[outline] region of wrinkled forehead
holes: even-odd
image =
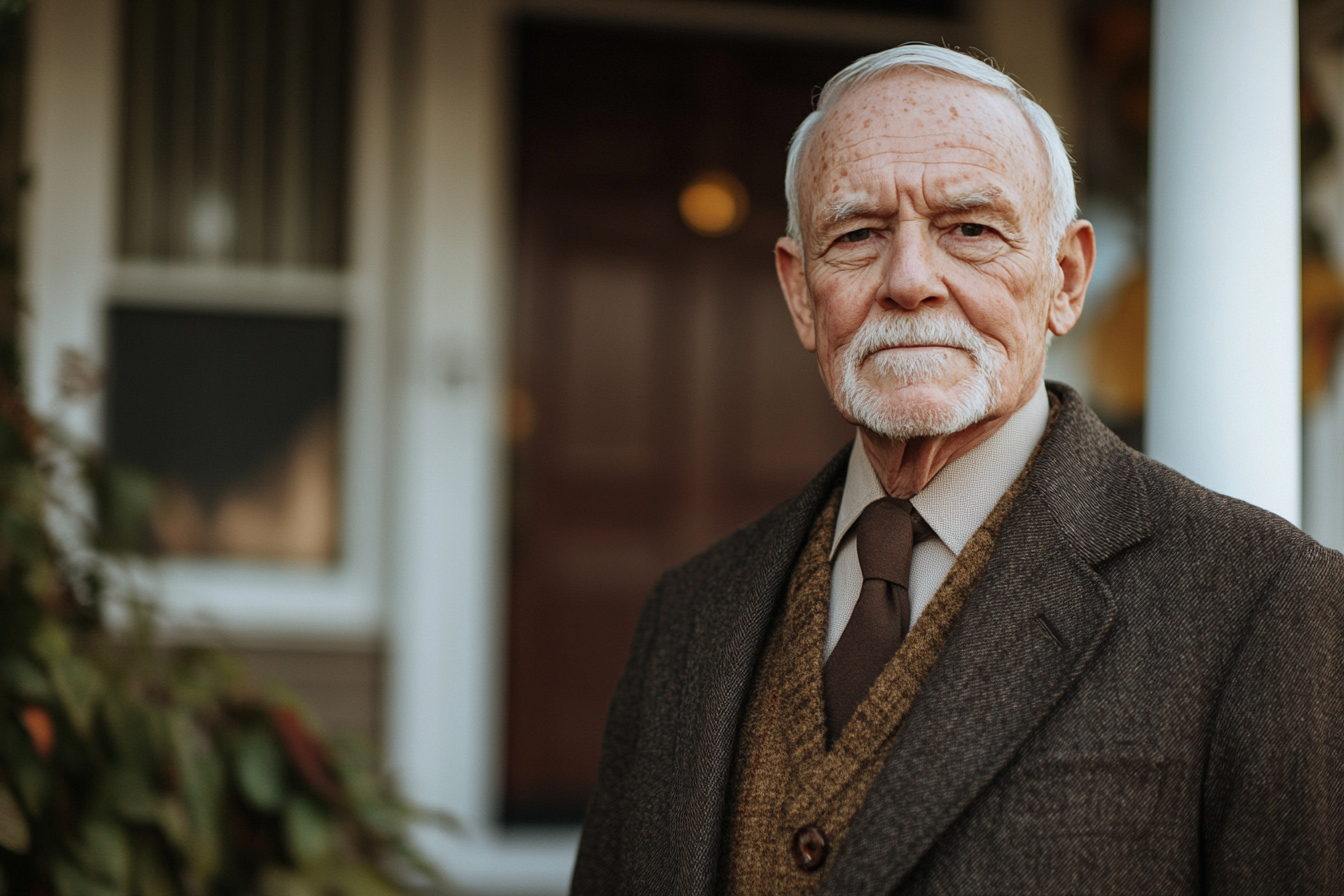
[[[852,177],[855,167],[868,170],[901,162],[956,163],[982,169],[986,177],[1006,180],[1020,198],[1031,206],[1048,207],[1049,167],[1044,146],[1020,108],[1001,91],[955,75],[910,67],[893,70],[854,89],[821,121],[808,144],[803,162],[799,198],[806,209],[818,198],[834,191],[841,180]]]

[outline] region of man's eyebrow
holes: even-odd
[[[868,197],[856,196],[836,198],[822,205],[819,223],[824,230],[841,222],[858,218],[879,216],[879,209],[878,204]]]
[[[1000,187],[992,186],[976,190],[961,193],[951,194],[938,203],[946,210],[958,212],[973,211],[989,207],[1001,207],[1001,200],[1005,197],[1005,193]]]

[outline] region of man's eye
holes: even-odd
[[[985,225],[973,223],[963,223],[958,226],[958,232],[960,236],[967,237],[978,237],[984,234],[987,229]]]
[[[841,237],[841,241],[846,242],[859,242],[867,239],[871,234],[871,228],[863,228],[846,233]]]

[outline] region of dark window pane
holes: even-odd
[[[140,469],[153,477],[159,489],[147,537],[153,547],[171,554],[329,563],[337,557],[339,524],[339,405],[342,322],[335,318],[169,310],[116,305],[111,309],[106,424],[109,461]]]

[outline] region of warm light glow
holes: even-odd
[[[736,177],[725,171],[714,170],[705,172],[694,178],[682,191],[679,198],[679,208],[682,219],[689,229],[701,236],[712,237],[725,236],[734,232],[745,222],[749,209],[748,195],[745,187]]]

